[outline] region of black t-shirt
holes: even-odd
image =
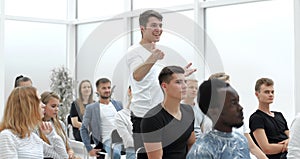
[[[82,122],[83,114],[81,114],[79,106],[75,100],[74,102],[72,102],[70,111],[70,115],[71,119],[73,117],[78,117],[78,121],[81,122]],[[80,141],[82,141],[80,134],[80,130],[77,128],[73,126],[72,125],[73,135],[75,139],[75,140]],[[84,107],[86,106],[85,104]]]
[[[71,119],[73,117],[78,117],[78,121],[81,122],[82,122],[83,114],[80,113],[80,109],[79,106],[75,100],[74,102],[72,102],[70,111],[70,115]],[[84,106],[86,106],[85,104]]]
[[[253,140],[258,147],[258,144],[254,137],[253,132],[257,129],[264,129],[269,143],[277,143],[282,141],[288,138],[288,137],[284,132],[289,129],[288,128],[287,123],[282,113],[278,112],[272,111],[274,113],[274,117],[271,116],[265,113],[260,110],[258,110],[250,116],[249,126],[251,131],[250,134]],[[278,159],[281,154],[280,152],[279,154],[273,155],[266,155],[271,159]]]
[[[163,149],[163,159],[185,159],[187,152],[187,142],[191,134],[194,130],[194,116],[193,111],[191,107],[187,105],[181,104],[180,108],[182,115],[181,120],[178,120],[169,114],[160,104],[148,111],[145,116],[142,120],[141,127],[142,135],[144,143],[148,143],[161,142]]]

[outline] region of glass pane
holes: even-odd
[[[274,80],[275,84],[274,86],[276,94],[274,102],[271,106],[271,110],[277,110],[282,112],[290,124],[293,118],[295,110],[294,99],[294,86],[293,82],[294,76],[294,66],[293,62],[294,52],[294,38],[293,15],[293,0],[274,0],[254,3],[212,8],[207,10],[207,31],[210,38],[212,39],[218,50],[223,62],[225,72],[231,76],[231,84],[237,89],[240,96],[241,104],[244,108],[244,112],[246,116],[245,120],[258,108],[257,99],[254,94],[254,87],[256,80],[262,77],[268,77]],[[212,63],[215,61],[206,61]]]
[[[24,75],[29,77],[33,80],[33,84],[40,92],[50,89],[50,78],[51,70],[57,67],[66,66],[66,26],[64,25],[37,23],[18,21],[13,21],[9,20],[5,22],[5,82],[6,80],[5,90],[6,100],[14,85],[15,76],[16,77],[19,75]]]
[[[176,6],[181,5],[189,4],[194,3],[194,0],[150,0],[152,1],[146,0],[133,0],[133,8],[134,10],[138,9],[147,8],[163,8]]]
[[[77,66],[77,78],[78,82],[84,79],[89,79],[93,84],[98,79],[102,77],[106,77],[112,80],[112,85],[116,85],[113,97],[119,100],[123,100],[123,96],[126,95],[127,82],[123,76],[127,76],[129,74],[124,70],[125,62],[123,58],[126,52],[127,48],[127,40],[130,34],[131,33],[125,30],[125,24],[123,20],[118,20],[114,21],[109,21],[102,23],[80,25],[78,28],[78,41]]]
[[[97,17],[103,17],[112,16],[123,13],[127,10],[124,9],[126,8],[124,0],[111,0],[107,1],[91,0],[78,0],[78,19],[83,19]]]
[[[20,16],[31,17],[41,18],[58,19],[66,19],[67,17],[67,0],[5,0],[5,14],[8,15]]]

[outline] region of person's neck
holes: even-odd
[[[193,98],[185,98],[183,101],[184,104],[189,104],[187,105],[195,106],[195,102]]]
[[[269,115],[273,116],[273,114],[270,110],[270,105],[267,103],[263,103],[259,102],[259,106],[258,109],[263,112]]]
[[[148,41],[144,39],[143,38],[140,42],[140,46],[141,45],[146,49],[149,51],[151,51],[151,45],[152,47],[151,42]]]
[[[110,101],[110,98],[105,99],[101,98],[100,97],[99,103],[108,105]]]
[[[48,116],[44,116],[44,119],[42,120],[46,121],[50,121],[52,118]]]
[[[221,122],[217,122],[214,127],[214,129],[219,130],[217,131],[225,132],[229,133],[232,132],[232,127],[230,127],[220,123]]]
[[[174,100],[169,100],[165,99],[162,104],[162,107],[169,113],[176,118],[179,119],[181,118],[180,103],[180,101]]]
[[[83,102],[82,100],[83,104],[88,104],[89,100],[89,96],[82,96],[83,100]]]

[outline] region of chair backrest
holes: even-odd
[[[114,143],[122,143],[123,142],[122,139],[119,134],[117,130],[115,129],[114,129],[111,134],[111,142]]]
[[[110,151],[111,155],[111,158],[113,158],[113,154],[114,148],[116,145],[121,144],[123,145],[123,143],[122,139],[119,134],[117,130],[115,129],[114,129],[111,134],[111,145],[110,149],[111,147],[111,153]]]
[[[73,129],[72,124],[70,114],[68,114],[65,119],[66,126],[67,132],[66,132],[68,137],[70,138],[68,139],[74,139],[73,132],[72,127]]]
[[[147,154],[145,148],[143,147],[139,147],[136,151],[136,159],[143,159],[147,158]]]

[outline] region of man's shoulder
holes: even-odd
[[[91,103],[86,106],[86,109],[92,109],[97,106],[99,106],[99,102],[93,102],[95,103]]]
[[[250,115],[250,119],[253,118],[257,117],[261,117],[263,114],[264,113],[259,110],[257,110]]]
[[[152,108],[145,114],[144,118],[147,118],[155,116],[159,116],[159,115],[161,112],[163,108],[162,108],[161,104],[158,104],[158,105]]]
[[[109,101],[113,104],[117,111],[119,111],[123,109],[123,105],[122,102],[117,100],[112,99]]]

